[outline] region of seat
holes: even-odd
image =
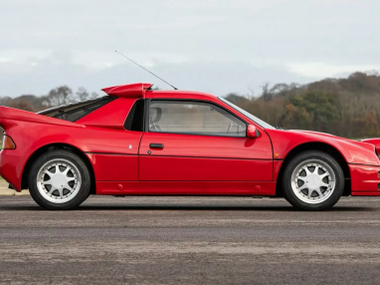
[[[162,109],[159,107],[151,107],[149,111],[149,129],[150,131],[161,132],[161,129],[159,125],[156,124],[160,121],[160,120],[162,116]]]

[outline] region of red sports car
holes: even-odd
[[[48,209],[71,209],[81,204],[90,194],[111,195],[231,195],[285,197],[296,208],[307,210],[321,210],[331,208],[342,196],[371,196],[380,195],[380,162],[375,146],[380,146],[380,140],[361,142],[316,132],[277,129],[222,98],[203,93],[182,91],[153,91],[147,82],[111,87],[102,90],[109,95],[102,98],[46,110],[37,114],[0,106],[0,126],[4,129],[3,148],[0,153],[0,174],[15,190],[29,189],[32,197],[41,206]]]

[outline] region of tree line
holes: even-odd
[[[330,78],[304,85],[279,83],[272,86],[265,84],[259,95],[230,93],[226,95],[227,99],[251,113],[273,125],[288,129],[309,129],[351,138],[359,138],[380,136],[380,76],[375,72],[368,73],[356,72],[345,78],[336,79]],[[48,94],[43,96],[23,95],[15,98],[5,97],[0,97],[0,105],[36,112],[49,107],[97,98],[99,94],[88,92],[83,86],[74,92],[68,86],[61,86],[51,90]]]
[[[276,84],[271,87],[268,83],[263,86],[260,96],[256,97],[248,95],[244,96],[237,94],[228,94],[226,98],[251,113],[273,125],[288,129],[309,129],[351,138],[359,138],[380,136],[380,75],[376,72],[365,73],[357,72],[345,78],[338,79],[330,78],[304,85],[294,84]]]
[[[29,94],[20,96],[15,98],[8,97],[0,97],[0,105],[34,112],[38,111],[52,107],[93,99],[99,97],[99,94],[95,92],[90,93],[83,87],[81,87],[75,92],[67,86],[59,86],[49,91],[48,95],[38,96]]]

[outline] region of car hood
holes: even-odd
[[[296,129],[292,130],[288,130],[289,132],[305,134],[309,134],[314,136],[327,137],[335,139],[348,141],[359,142],[354,140],[342,137],[327,133],[315,131],[305,130],[301,130]]]

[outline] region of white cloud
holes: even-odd
[[[256,90],[266,82],[296,81],[305,82],[312,79],[333,76],[338,73],[360,70],[378,69],[380,65],[380,54],[378,50],[380,39],[376,36],[380,27],[380,19],[377,14],[380,9],[380,2],[373,0],[350,2],[339,0],[253,0],[198,0],[190,1],[168,0],[111,0],[107,1],[95,0],[0,0],[0,36],[2,40],[0,48],[0,94],[18,95],[22,92],[40,93],[60,82],[70,85],[84,85],[90,89],[96,89],[100,83],[111,80],[110,70],[118,70],[119,66],[135,69],[113,51],[117,49],[142,64],[168,74],[174,73],[177,80],[187,86],[201,89],[208,88],[211,82],[217,85],[211,88],[220,91],[223,85],[225,92],[246,90],[248,86]],[[93,74],[106,74],[110,77],[97,77],[97,82],[86,79]],[[194,70],[185,70],[197,67],[201,76],[188,77]],[[137,81],[141,81],[145,75],[134,70],[134,74],[138,74]],[[130,82],[134,76],[129,76],[119,83]],[[247,77],[240,73],[239,67],[243,69]]]
[[[92,65],[86,65],[62,61],[56,52],[46,57],[23,63],[0,63],[0,85],[2,89],[0,96],[18,94],[45,94],[54,87],[61,85],[68,85],[75,89],[80,86],[84,86],[92,91],[97,91],[104,87],[122,84],[130,82],[151,82],[163,89],[170,88],[145,71],[121,58],[120,63],[96,62]],[[203,62],[193,61],[186,61],[179,63],[171,62],[155,61],[149,69],[180,89],[205,91],[219,95],[224,95],[230,92],[237,92],[243,94],[249,94],[253,89],[257,95],[261,86],[268,82],[272,84],[280,82],[290,83],[294,81],[305,83],[313,79],[306,77],[291,74],[284,68],[273,66],[266,66],[256,67],[250,63],[219,60],[208,60]],[[8,79],[2,82],[2,78]]]
[[[298,74],[302,76],[320,78],[333,77],[339,74],[347,74],[352,73],[358,71],[363,72],[380,70],[380,63],[377,65],[344,65],[346,64],[338,65],[334,65],[325,63],[311,62],[313,63],[308,63],[292,64],[288,65],[289,71]]]

